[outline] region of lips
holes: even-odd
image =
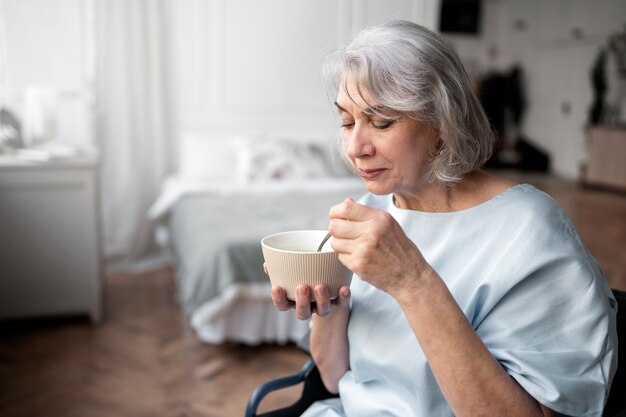
[[[387,170],[384,168],[377,168],[375,169],[358,169],[359,173],[363,179],[373,179],[379,176],[385,172]]]

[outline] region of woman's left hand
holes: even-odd
[[[329,229],[333,237],[332,244],[333,249],[339,253],[339,260],[349,269],[363,279],[381,290],[393,295],[408,288],[419,285],[419,279],[405,279],[411,277],[419,277],[420,273],[431,267],[426,262],[418,248],[405,234],[401,227],[389,213],[356,203],[351,199],[347,199],[343,202],[332,207],[329,214],[331,219]]]

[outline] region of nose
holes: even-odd
[[[353,129],[345,131],[344,136],[344,143],[346,154],[350,159],[355,159],[375,155],[375,150],[368,132],[362,127],[364,126],[357,123],[353,128]]]

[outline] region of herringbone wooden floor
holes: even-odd
[[[246,400],[254,388],[262,381],[297,370],[304,363],[305,355],[292,346],[271,346],[249,347],[237,345],[211,346],[199,342],[186,324],[174,299],[174,283],[172,273],[168,268],[143,274],[108,276],[105,281],[105,321],[94,327],[85,319],[58,319],[54,320],[0,323],[0,417],[141,417],[145,416],[188,417],[242,416]],[[516,179],[532,183],[554,196],[571,217],[583,240],[600,263],[612,287],[626,289],[626,195],[578,187],[575,183],[555,179],[550,177],[509,174]],[[299,394],[293,390],[269,399],[264,409],[285,403]]]
[[[94,328],[86,319],[65,319],[3,324],[0,345],[0,417],[198,417],[243,416],[246,400],[255,387],[263,381],[295,371],[303,365],[306,356],[293,346],[270,346],[252,347],[237,345],[211,346],[199,342],[186,325],[173,297],[174,291],[172,273],[169,268],[138,275],[117,275],[106,278],[105,321]],[[294,398],[299,393],[293,391],[268,399],[267,407],[290,403],[286,398]]]

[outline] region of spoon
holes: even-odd
[[[320,244],[317,250],[317,252],[321,252],[322,249],[324,245],[328,240],[331,236],[331,234],[332,233],[328,232]]]

